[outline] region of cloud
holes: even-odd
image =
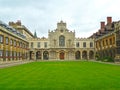
[[[84,0],[59,0],[61,1],[55,0],[14,0],[0,0],[0,19],[7,23],[10,21],[12,21],[21,20],[24,25],[28,27],[33,34],[36,29],[36,31],[39,37],[46,36],[47,38],[49,29],[52,30],[56,29],[56,24],[61,20],[65,21],[67,24],[69,29],[73,31],[74,29],[76,32],[76,37],[87,37],[98,30],[100,26],[100,21],[106,21],[106,17],[109,16],[113,16],[113,20],[117,20],[120,19],[120,14],[118,10],[120,7],[119,5],[120,1],[118,0],[115,1],[111,0],[90,0],[92,1]]]

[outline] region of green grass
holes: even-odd
[[[80,62],[70,61],[64,62],[35,62],[27,64],[20,65],[2,69],[0,69],[0,90],[120,90],[120,66],[118,65],[113,65],[105,64],[94,62]]]

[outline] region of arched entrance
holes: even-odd
[[[89,53],[89,59],[94,59],[94,53],[95,52],[91,51]]]
[[[80,51],[76,51],[75,56],[76,59],[80,59]]]
[[[34,58],[34,52],[32,51],[31,50],[29,56],[30,54],[30,60],[33,60]]]
[[[87,51],[83,51],[82,54],[82,59],[87,59]]]
[[[36,59],[41,59],[41,53],[42,52],[38,51],[36,53]]]
[[[63,60],[65,55],[65,53],[64,52],[60,52],[59,57],[62,61]]]
[[[48,51],[44,51],[43,54],[43,58],[44,60],[48,60],[49,59],[49,55]]]

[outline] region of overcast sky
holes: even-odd
[[[4,21],[6,23],[10,22],[8,21],[12,21],[16,22],[17,20],[21,20],[22,24],[26,26],[33,34],[36,29],[37,35],[39,37],[44,37],[42,36],[48,37],[48,31],[49,29],[52,30],[56,29],[56,23],[62,20],[67,23],[67,28],[72,31],[74,31],[74,29],[76,33],[76,37],[88,37],[98,30],[100,27],[100,21],[106,21],[106,17],[108,16],[112,16],[113,17],[113,21],[117,21],[120,20],[120,0],[0,0],[0,20]]]

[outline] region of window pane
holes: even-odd
[[[31,42],[31,48],[33,48],[33,42]]]
[[[47,42],[45,42],[44,45],[44,47],[47,47]]]
[[[79,47],[79,42],[76,42],[76,47]]]
[[[40,46],[40,42],[38,42],[37,45],[38,49]]]
[[[64,36],[60,36],[59,39],[59,46],[65,46],[65,37]]]
[[[9,40],[8,42],[8,37],[6,37],[6,44],[8,44]]]
[[[0,57],[4,56],[3,55],[3,51],[1,49],[0,51]]]
[[[3,43],[3,37],[4,36],[0,35],[0,43]]]
[[[93,47],[93,43],[91,41],[90,43],[90,47]]]
[[[86,42],[83,42],[83,47],[86,47]]]

